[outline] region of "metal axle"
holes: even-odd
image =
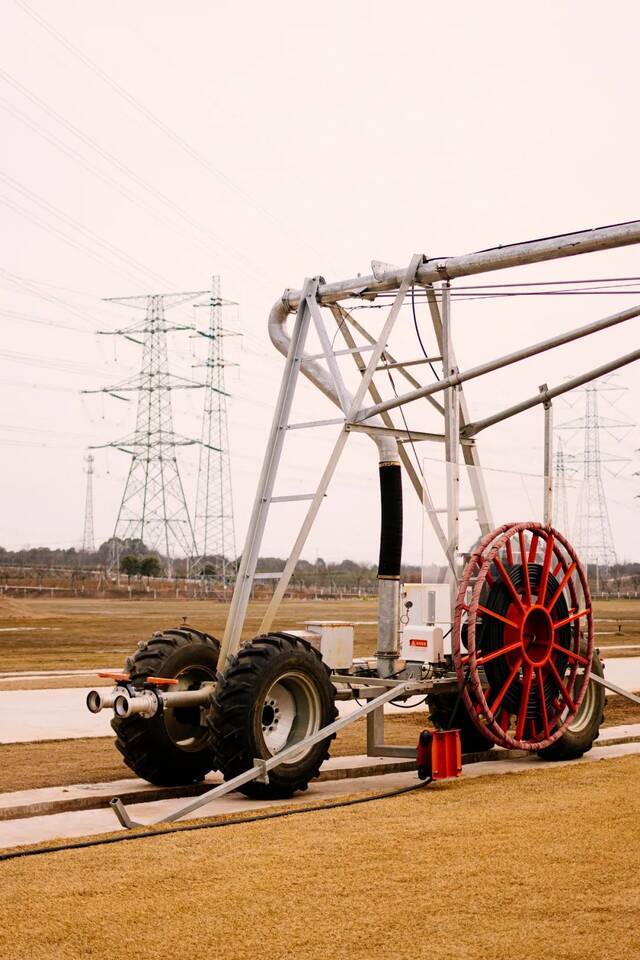
[[[214,683],[204,684],[198,690],[180,690],[167,692],[151,689],[131,692],[123,687],[116,687],[106,695],[98,690],[91,690],[87,697],[87,707],[93,713],[97,713],[104,709],[113,708],[116,715],[120,718],[138,715],[148,719],[168,708],[206,706],[210,700]]]

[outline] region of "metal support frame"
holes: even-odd
[[[301,359],[311,316],[308,305],[307,296],[317,294],[319,279],[306,280],[304,287],[305,294],[297,311],[296,321],[275,410],[265,458],[262,469],[244,548],[221,647],[219,664],[224,667],[228,658],[237,651],[250,597],[262,539],[283,447],[297,380],[300,371]]]
[[[364,716],[384,706],[385,703],[409,691],[422,692],[428,683],[421,683],[414,680],[402,682],[386,689],[376,697],[346,716],[339,719],[275,755],[265,759],[261,758],[256,761],[253,767],[232,779],[217,786],[186,804],[167,816],[145,825],[131,819],[125,806],[119,798],[112,798],[110,804],[122,826],[129,829],[140,827],[173,822],[207,805],[212,801],[229,793],[254,780],[267,776],[269,771],[285,762],[303,749],[308,748],[334,734]]]
[[[408,269],[379,269],[374,275],[328,285],[318,278],[307,280],[300,291],[288,290],[274,307],[269,324],[272,341],[287,358],[264,463],[221,652],[221,665],[238,649],[269,506],[289,498],[272,494],[287,429],[311,428],[314,423],[289,423],[298,373],[302,373],[339,407],[345,419],[316,421],[317,425],[343,425],[314,494],[303,495],[311,502],[261,625],[262,632],[271,626],[350,433],[366,432],[379,444],[395,439],[397,454],[423,504],[455,576],[459,542],[460,447],[466,465],[481,534],[492,528],[493,522],[474,437],[485,428],[542,402],[548,407],[554,396],[639,358],[640,349],[486,419],[472,421],[462,389],[464,382],[639,316],[638,306],[461,372],[457,368],[451,333],[451,282],[453,278],[640,242],[640,221],[495,249],[435,262],[415,254]],[[441,381],[424,385],[406,368],[418,366],[413,357],[401,362],[392,355],[387,345],[405,298],[415,283],[424,288],[445,374]],[[406,447],[407,442],[444,442],[447,467],[447,521],[443,529],[420,464],[413,465]],[[372,300],[387,290],[396,293],[379,335],[372,335],[339,302],[352,297]],[[418,399],[425,399],[444,416],[444,434],[401,427],[390,418],[392,410]],[[373,376],[394,369],[414,389],[384,401]],[[354,396],[350,395],[336,358],[352,356],[360,376]],[[334,350],[322,314],[322,306],[329,306],[345,342],[345,349]],[[305,354],[304,347],[310,327],[315,329],[322,352]],[[285,330],[286,317],[294,309],[298,310],[291,337]],[[545,490],[545,519],[551,515],[551,490]],[[361,335],[365,343],[356,344],[352,330]],[[441,312],[434,283],[440,283]],[[444,407],[434,396],[444,391]],[[363,405],[368,394],[374,405]]]
[[[620,695],[634,703],[640,704],[640,696],[639,696],[616,685],[591,671],[590,680],[615,693]]]
[[[466,465],[470,485],[476,507],[481,536],[489,533],[494,527],[491,509],[482,471],[478,450],[475,441],[471,440],[463,443],[463,457]],[[427,301],[437,342],[441,353],[443,352],[443,324],[433,286],[429,284],[426,288]],[[459,400],[459,415],[460,425],[464,426],[470,419],[468,407],[462,384],[459,384],[458,394]],[[451,331],[449,338],[449,365],[457,371],[457,365],[453,342],[453,336]],[[450,315],[450,290],[449,292],[449,317]]]
[[[428,486],[421,472],[419,476],[408,452],[401,446],[398,451],[402,465],[408,476],[416,494],[427,511],[431,523],[445,556],[447,555],[447,538],[435,511]],[[375,338],[370,334],[340,305],[333,305],[330,309],[346,342],[352,345],[356,344],[347,323],[351,324],[365,339],[375,342]],[[369,394],[376,404],[381,401],[381,395],[373,379],[369,385]],[[402,365],[398,365],[399,372],[414,386],[420,384],[407,372]],[[387,429],[395,430],[391,417],[388,413],[382,413],[381,418]],[[354,359],[360,371],[364,371],[364,363],[359,354],[355,353]],[[444,409],[432,398],[428,398],[434,407],[442,414]],[[349,426],[350,430],[357,429],[352,422]],[[385,349],[385,356],[391,358],[389,351]]]

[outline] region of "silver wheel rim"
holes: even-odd
[[[281,675],[271,686],[265,696],[262,707],[261,724],[262,737],[267,751],[272,756],[313,734],[321,727],[321,718],[322,714],[320,698],[316,684],[304,674],[296,671],[292,671]],[[312,746],[297,752],[286,763],[296,763],[310,752]]]
[[[594,682],[589,682],[582,702],[573,720],[567,729],[573,733],[580,733],[589,725],[596,702],[596,693]]]
[[[572,721],[567,728],[567,732],[578,734],[582,732],[589,724],[593,711],[596,705],[596,698],[597,694],[593,682],[589,682],[582,702]],[[581,683],[584,669],[579,669],[576,679],[576,684]],[[567,707],[560,716],[563,723],[569,712]]]

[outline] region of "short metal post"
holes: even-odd
[[[553,521],[553,410],[551,400],[545,400],[544,405],[544,497],[543,522],[547,525],[552,525]],[[542,394],[548,392],[548,386],[546,383],[539,387]]]

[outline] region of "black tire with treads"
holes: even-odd
[[[554,761],[571,760],[579,758],[592,749],[594,741],[598,739],[600,726],[604,720],[604,712],[606,700],[604,687],[599,684],[591,682],[588,687],[582,703],[571,724],[561,737],[548,747],[538,751],[538,757],[543,760]],[[597,650],[592,658],[591,673],[603,677],[603,668]]]
[[[122,755],[127,766],[141,778],[156,785],[169,786],[183,785],[201,781],[214,768],[215,758],[207,728],[202,727],[202,738],[198,737],[196,744],[185,750],[174,741],[167,730],[164,713],[148,719],[135,715],[125,718],[114,717],[110,723],[116,734],[116,746]],[[187,670],[215,682],[219,652],[219,643],[214,637],[190,627],[183,627],[154,634],[150,640],[141,642],[133,655],[127,659],[126,669],[134,686],[143,684],[148,677],[176,678]],[[182,712],[175,710],[174,714],[192,725],[198,722],[194,713],[198,708],[182,708]]]
[[[317,697],[317,730],[331,723],[336,719],[335,690],[330,680],[330,673],[317,650],[304,640],[285,633],[275,633],[258,637],[239,651],[219,680],[213,700],[213,709],[209,719],[212,747],[216,756],[216,767],[223,773],[225,780],[230,780],[252,767],[256,758],[268,759],[271,755],[263,737],[263,713],[266,695],[279,680],[293,674],[301,676]],[[269,771],[269,784],[252,781],[239,788],[245,795],[258,799],[275,799],[288,798],[298,791],[306,790],[310,780],[318,776],[321,765],[329,756],[329,747],[334,735],[312,746],[302,757]]]

